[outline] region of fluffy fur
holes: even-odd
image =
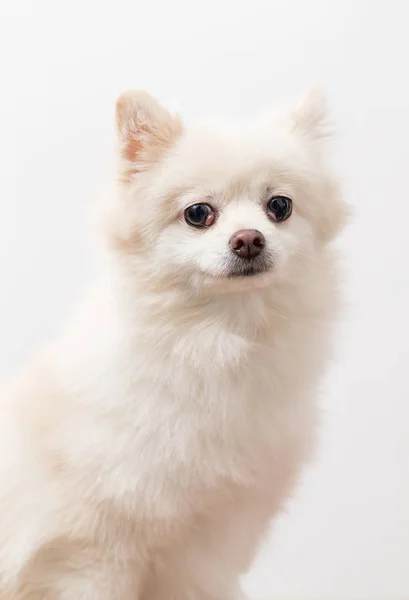
[[[294,486],[300,468],[311,455],[315,439],[317,387],[330,352],[331,326],[338,309],[336,268],[331,242],[344,224],[347,211],[324,159],[325,109],[321,95],[312,92],[288,114],[234,127],[211,123],[187,127],[144,92],[124,93],[116,104],[119,151],[118,187],[104,229],[109,248],[104,276],[95,284],[68,330],[1,391],[0,402],[0,600],[243,600],[239,577],[249,567],[267,527]],[[258,229],[266,237],[266,270],[255,276],[232,277],[231,235],[242,228]],[[188,227],[183,210],[198,202],[209,202],[217,211],[216,223],[204,231]],[[266,216],[266,203],[273,192],[293,198],[293,216],[278,225]]]

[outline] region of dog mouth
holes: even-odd
[[[265,257],[259,257],[252,259],[235,258],[230,260],[224,271],[224,275],[229,279],[248,278],[263,274],[271,270],[273,266],[273,262],[271,258]]]

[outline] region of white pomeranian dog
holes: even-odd
[[[243,600],[239,576],[248,569],[269,524],[291,492],[303,464],[310,458],[314,445],[317,416],[317,389],[331,350],[332,325],[338,312],[337,268],[331,243],[344,225],[348,211],[325,159],[326,111],[321,93],[311,91],[294,109],[238,127],[210,123],[188,127],[144,92],[127,92],[118,99],[116,116],[119,145],[118,185],[103,232],[109,247],[104,271],[66,332],[2,389],[0,400],[0,600]]]

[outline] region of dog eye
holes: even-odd
[[[185,219],[188,224],[194,227],[200,228],[209,227],[212,225],[215,219],[215,213],[213,209],[208,204],[203,203],[199,204],[196,204],[189,207],[185,210]]]
[[[275,196],[268,201],[267,207],[267,211],[268,215],[272,220],[276,222],[280,222],[284,221],[290,217],[292,212],[292,201],[290,198],[283,196]]]

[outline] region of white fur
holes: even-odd
[[[338,310],[336,268],[330,243],[342,226],[347,210],[325,165],[321,132],[324,113],[321,98],[313,94],[286,118],[234,128],[211,125],[187,128],[145,93],[128,93],[119,100],[117,109],[120,159],[119,185],[105,227],[109,250],[105,273],[89,293],[77,315],[64,334],[1,391],[0,403],[0,600],[243,600],[238,577],[249,568],[266,528],[292,490],[302,464],[309,459],[314,445],[317,387],[330,352],[331,324]],[[251,278],[226,278],[231,252],[227,241],[240,228],[256,228],[264,234],[274,265],[268,272]],[[210,201],[220,216],[206,232],[193,229],[183,221],[184,208],[199,201]],[[277,225],[266,217],[265,204],[271,191],[292,197],[293,213],[289,220]]]

